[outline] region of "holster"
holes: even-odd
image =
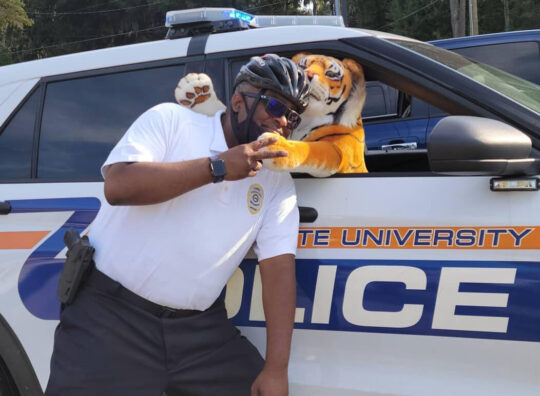
[[[57,291],[58,298],[62,304],[67,305],[73,302],[86,276],[94,264],[92,258],[95,250],[90,244],[87,236],[80,237],[79,233],[75,229],[71,228],[66,231],[64,236],[64,240],[68,249],[64,266],[60,276]]]

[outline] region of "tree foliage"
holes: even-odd
[[[6,42],[5,31],[10,27],[14,30],[18,30],[22,29],[26,26],[30,26],[34,23],[25,12],[23,3],[19,0],[0,0],[0,65],[11,63],[13,61],[10,49]]]
[[[29,18],[24,9],[24,5],[21,0],[0,0],[0,32],[5,31],[8,26],[12,26],[16,28],[21,29],[26,26],[31,26],[34,22]]]
[[[15,62],[101,48],[162,39],[166,33],[164,26],[165,13],[170,10],[204,7],[234,7],[255,14],[299,14],[308,12],[307,4],[312,3],[312,13],[319,15],[329,15],[333,9],[333,0],[214,0],[106,0],[23,0],[28,17],[25,13],[21,0],[0,0],[0,64]],[[451,0],[346,0],[349,26],[386,31],[424,40],[452,37],[450,6]],[[540,0],[478,0],[479,30],[481,34],[510,29],[514,30],[540,28]],[[29,17],[35,21],[32,27]],[[8,4],[11,13],[6,12]]]
[[[348,6],[349,26],[386,31],[424,40],[429,40],[452,37],[450,6],[451,0],[348,0]],[[478,0],[479,34],[483,34],[511,30],[540,29],[540,0]],[[468,24],[468,6],[465,13],[467,21],[466,35],[469,31]],[[504,23],[506,18],[509,24]]]

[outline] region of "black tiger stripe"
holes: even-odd
[[[343,96],[343,92],[346,90],[347,86],[346,84],[345,84],[342,89],[338,97],[334,98],[335,97],[330,97],[326,100],[326,104],[328,105],[334,102],[338,102],[342,97]]]

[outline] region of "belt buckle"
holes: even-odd
[[[175,317],[179,310],[174,309],[166,306],[162,306],[162,312],[160,316],[166,318]]]

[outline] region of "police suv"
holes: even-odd
[[[225,101],[231,94],[231,83],[240,66],[252,56],[272,52],[287,56],[303,51],[352,58],[363,66],[368,82],[380,82],[396,89],[398,109],[389,116],[365,120],[392,128],[393,122],[415,121],[408,107],[413,97],[450,114],[437,123],[425,149],[376,149],[366,152],[368,174],[349,174],[320,179],[294,174],[301,214],[297,258],[298,296],[290,367],[291,395],[538,395],[540,391],[540,165],[540,86],[423,42],[384,33],[343,27],[336,17],[255,17],[232,10],[202,9],[167,13],[168,39],[28,62],[0,68],[0,395],[40,395],[47,381],[54,331],[60,313],[55,289],[65,257],[63,234],[71,226],[85,234],[104,198],[99,169],[111,149],[137,116],[156,103],[174,101],[173,92],[179,78],[189,72],[205,72],[213,79],[218,96]],[[231,279],[224,293],[229,315],[264,354],[265,336],[260,277],[256,260],[248,257]]]

